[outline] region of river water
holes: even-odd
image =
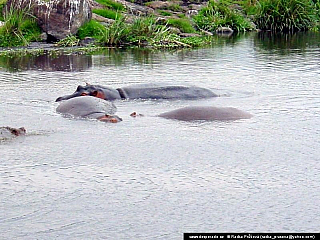
[[[27,131],[26,137],[0,141],[0,230],[2,239],[182,239],[183,232],[315,232],[320,228],[320,34],[311,33],[299,35],[277,37],[266,34],[252,34],[226,39],[216,39],[211,48],[178,51],[118,50],[111,49],[93,55],[79,54],[34,57],[0,58],[0,122],[2,126],[25,127]],[[188,84],[209,88],[221,96],[209,100],[187,101],[159,101],[143,100],[114,102],[124,122],[116,124],[65,118],[55,112],[57,97],[74,92],[77,86],[86,82],[113,87],[117,87],[139,83]],[[190,105],[208,105],[226,107],[235,107],[253,114],[254,118],[228,122],[183,122],[155,117],[159,113]],[[134,111],[144,114],[142,118],[132,118],[128,115]]]

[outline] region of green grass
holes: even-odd
[[[214,32],[220,27],[229,27],[237,32],[243,32],[254,29],[254,25],[249,19],[244,16],[244,13],[239,10],[233,8],[230,6],[234,3],[238,3],[237,1],[219,0],[210,0],[207,7],[202,8],[199,12],[199,14],[193,17],[193,19],[198,28],[198,29],[202,29],[208,31]]]
[[[83,39],[86,37],[92,37],[97,39],[101,37],[101,32],[104,31],[105,27],[106,26],[104,26],[98,22],[94,20],[90,20],[89,22],[85,24],[81,27],[79,29],[77,33],[77,37],[78,35],[79,39]]]
[[[0,46],[2,47],[23,46],[27,45],[32,41],[40,40],[39,39],[41,31],[36,22],[34,18],[25,10],[16,11],[11,9],[5,13],[4,18],[5,25],[0,28]]]
[[[264,30],[270,30],[274,32],[291,32],[304,31],[314,27],[316,23],[319,19],[319,15],[317,18],[317,8],[313,1],[307,0],[261,0],[256,4],[257,12],[254,18],[258,28]],[[317,5],[317,2],[319,5],[319,1],[315,1]]]
[[[119,11],[124,11],[125,9],[125,7],[120,3],[110,0],[97,0],[95,1],[106,7],[112,9]]]
[[[182,32],[189,33],[194,33],[195,31],[191,23],[188,19],[177,19],[171,18],[173,19],[168,19],[167,23],[168,23],[169,26],[171,26],[179,28]]]
[[[106,18],[113,19],[115,20],[120,18],[122,17],[121,13],[118,12],[113,10],[107,9],[93,9],[93,13],[95,13]]]

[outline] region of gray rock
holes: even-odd
[[[47,33],[47,41],[54,41],[62,39],[66,37],[71,34],[75,34],[78,30],[83,24],[91,19],[92,13],[90,5],[88,0],[52,0],[48,1],[40,0],[8,0],[7,5],[7,9],[29,9],[36,18],[39,25],[43,32]]]

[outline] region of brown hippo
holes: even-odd
[[[0,127],[0,139],[7,139],[22,135],[25,135],[26,131],[24,127],[16,128],[8,127],[9,126],[5,127]]]
[[[243,119],[247,119],[252,117],[252,115],[248,113],[238,109],[231,107],[223,107],[201,106],[190,106],[163,113],[157,116],[168,119],[174,119],[184,121],[193,121],[197,120],[214,121],[225,121]]]
[[[115,123],[123,120],[116,115],[112,115],[116,112],[116,108],[113,103],[91,96],[83,96],[69,99],[61,102],[59,106],[57,107],[56,111],[67,116],[77,117],[79,118],[96,119],[102,121]]]
[[[99,85],[92,85],[88,84],[84,86],[79,85],[76,90],[73,94],[60,97],[55,100],[57,101],[68,100],[68,99],[81,96],[92,96],[111,101],[119,99],[165,99],[169,100],[182,99],[196,99],[217,97],[218,95],[214,93],[209,89],[193,86],[166,85],[156,84],[139,84],[120,88],[114,89],[107,87]]]

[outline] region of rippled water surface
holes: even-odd
[[[311,232],[320,230],[320,119],[320,34],[305,34],[288,37],[276,38],[265,35],[251,35],[219,41],[210,48],[169,52],[131,51],[121,51],[109,50],[96,55],[67,55],[54,58],[46,56],[38,57],[0,58],[0,126],[25,127],[28,133],[25,137],[0,141],[0,226],[1,238],[8,239],[182,239],[182,232]],[[64,118],[55,112],[57,97],[73,92],[78,85],[86,82],[114,87],[138,83],[191,84],[209,88],[221,96],[210,100],[188,101],[115,101],[119,116],[123,117],[123,122],[115,124]],[[252,113],[254,118],[229,122],[183,122],[158,118],[156,114],[189,105],[208,105],[238,108]],[[145,114],[143,118],[132,118],[128,115],[134,111]]]

